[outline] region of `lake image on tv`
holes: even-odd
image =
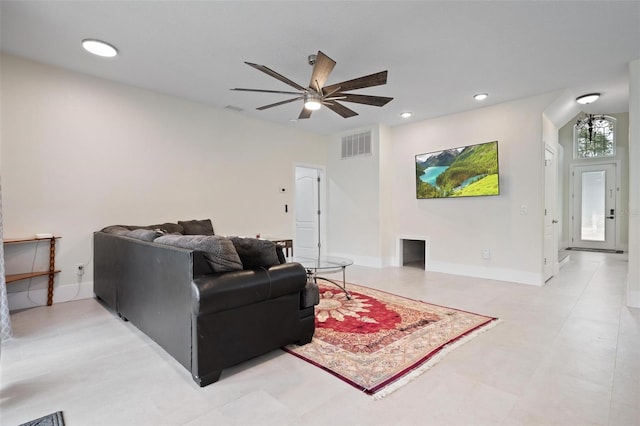
[[[487,143],[423,154],[416,156],[416,195],[418,199],[492,195],[499,195],[498,160],[497,141]]]

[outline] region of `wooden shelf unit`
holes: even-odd
[[[10,238],[4,239],[3,244],[5,245],[29,243],[37,242],[45,240],[49,240],[49,269],[44,271],[35,271],[26,273],[12,274],[6,274],[5,279],[7,284],[10,283],[41,276],[49,276],[48,283],[47,306],[51,306],[53,300],[54,280],[55,274],[60,272],[60,270],[55,269],[55,247],[56,239],[62,238],[58,236],[50,236],[52,237],[40,238],[33,237],[17,238]]]

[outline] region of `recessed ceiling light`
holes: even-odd
[[[93,54],[103,57],[115,57],[118,53],[117,49],[113,46],[105,42],[99,40],[91,39],[86,39],[82,41],[82,45],[84,49]]]
[[[589,104],[596,101],[600,96],[600,93],[590,93],[592,94],[587,94],[580,96],[576,98],[576,102],[580,104]]]
[[[475,100],[480,101],[484,100],[488,98],[488,94],[486,93],[480,93],[473,96]]]
[[[412,116],[412,112],[408,111],[405,111],[400,114],[401,117],[407,119],[405,118],[410,118]]]

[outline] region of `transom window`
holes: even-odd
[[[585,159],[611,157],[615,157],[615,147],[616,119],[605,115],[595,115],[589,114],[578,120],[574,128],[574,158],[579,159]]]

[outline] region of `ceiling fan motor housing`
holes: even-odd
[[[315,65],[317,57],[317,55],[316,54],[312,54],[308,56],[308,64],[312,66]]]

